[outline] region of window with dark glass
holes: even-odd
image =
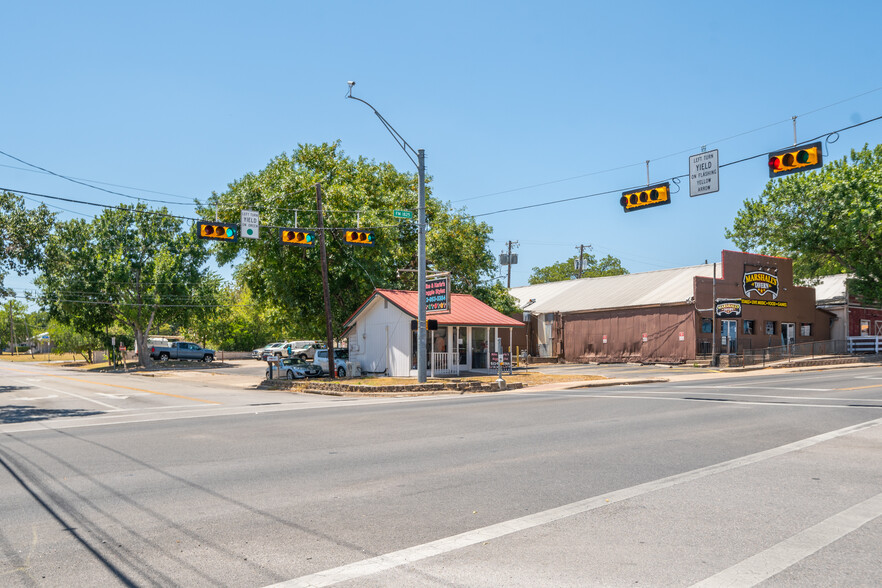
[[[774,321],[766,321],[765,324],[765,333],[768,335],[774,335],[776,331],[776,322]]]
[[[746,318],[743,322],[743,334],[747,335],[751,335],[755,334],[755,320],[747,320]]]
[[[706,318],[701,318],[701,333],[713,333],[713,326],[712,319]]]

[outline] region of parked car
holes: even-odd
[[[322,375],[322,371],[318,366],[306,362],[299,358],[283,358],[277,362],[273,362],[273,377],[291,380],[318,376]],[[268,365],[266,372],[266,379],[270,379],[270,370]]]
[[[348,349],[334,349],[334,354],[337,377],[356,376],[361,376],[361,364],[349,362],[349,356]],[[328,373],[328,349],[317,349],[314,356],[313,363],[321,367],[323,373]]]
[[[252,350],[252,359],[265,360],[267,355],[275,355],[278,357],[282,357],[285,353],[284,347],[286,342],[275,342],[260,348]]]
[[[288,357],[298,357],[305,360],[313,360],[316,350],[324,348],[325,346],[316,341],[290,341],[285,344],[286,351],[290,348],[288,352]]]
[[[178,360],[191,360],[209,362],[213,361],[215,355],[215,351],[210,349],[205,349],[195,343],[183,342],[175,342],[168,346],[150,346],[150,358],[158,361],[165,362],[171,359]]]

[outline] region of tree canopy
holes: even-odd
[[[37,281],[42,290],[42,301],[52,317],[84,334],[98,335],[118,322],[130,327],[138,344],[141,365],[149,363],[146,340],[154,325],[162,323],[186,324],[207,314],[215,309],[219,278],[202,269],[210,253],[191,227],[183,228],[180,220],[167,214],[166,209],[152,210],[140,204],[109,209],[91,222],[75,219],[58,223],[46,246],[41,266],[42,274]]]
[[[575,255],[565,261],[558,262],[549,266],[532,268],[532,273],[528,281],[532,285],[550,282],[570,280],[579,278],[579,273],[575,265],[579,255]],[[620,260],[612,255],[608,255],[600,260],[590,253],[585,253],[582,257],[586,261],[580,277],[597,277],[628,274],[628,270],[623,267]]]
[[[21,275],[35,270],[42,256],[43,246],[55,220],[55,215],[44,205],[31,209],[26,208],[23,197],[3,190],[0,194],[0,296],[11,296],[11,291],[4,286],[4,278],[10,271]]]
[[[280,243],[279,228],[314,229],[317,225],[316,183],[322,186],[332,313],[335,333],[350,314],[367,298],[374,288],[415,289],[416,275],[402,270],[417,269],[417,222],[393,218],[393,209],[417,211],[417,174],[397,171],[391,164],[346,157],[338,143],[317,145],[301,144],[290,156],[282,153],[257,173],[249,173],[229,184],[226,192],[212,195],[198,211],[205,217],[236,223],[243,208],[260,212],[261,239],[241,239],[236,243],[217,243],[215,250],[220,264],[237,262],[235,276],[267,313],[284,316],[290,326],[289,336],[296,338],[322,338],[325,328],[319,247],[303,248]],[[427,185],[427,261],[431,271],[451,271],[454,292],[481,294],[481,282],[494,273],[495,261],[489,247],[491,227],[435,199]],[[375,232],[375,246],[362,247],[344,243],[342,229],[357,227]]]
[[[882,300],[882,167],[882,144],[870,150],[867,145],[860,151],[852,150],[850,157],[829,163],[817,171],[791,175],[770,181],[761,195],[753,200],[747,199],[726,234],[741,250],[793,258],[794,277],[804,279],[845,272],[855,275],[848,285],[853,293],[874,300]]]

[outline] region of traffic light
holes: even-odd
[[[295,228],[281,228],[279,233],[281,243],[303,247],[312,247],[315,245],[316,241],[315,233]]]
[[[217,222],[203,221],[198,221],[197,225],[198,233],[198,237],[202,239],[206,239],[237,242],[239,235],[239,226],[235,224]]]
[[[620,203],[626,213],[638,209],[667,204],[671,204],[670,189],[670,185],[668,182],[649,186],[635,191],[623,192]]]
[[[375,239],[374,233],[370,231],[355,229],[347,229],[345,232],[345,241],[350,244],[368,246],[373,246]]]
[[[775,152],[770,153],[768,157],[769,177],[774,178],[794,173],[822,167],[823,163],[822,158],[822,142],[818,142],[800,147],[793,147]]]
[[[437,319],[426,319],[426,329],[430,331],[438,330],[438,323]],[[417,330],[419,322],[414,318],[411,322],[411,330]]]

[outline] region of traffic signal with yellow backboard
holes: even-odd
[[[312,247],[315,245],[316,241],[315,233],[313,232],[295,228],[280,228],[280,239],[281,243],[303,247]]]
[[[799,147],[794,147],[770,153],[768,157],[769,177],[774,178],[798,172],[819,168],[823,166],[822,155],[822,142],[818,142]]]
[[[198,237],[202,239],[207,239],[234,242],[238,241],[239,231],[239,225],[235,224],[206,221],[198,221],[197,225]]]
[[[373,232],[359,229],[347,229],[345,232],[345,241],[350,244],[368,246],[373,246],[375,242],[375,236]]]
[[[668,182],[649,186],[638,190],[623,192],[620,203],[626,213],[638,209],[667,204],[671,203],[670,185]]]

